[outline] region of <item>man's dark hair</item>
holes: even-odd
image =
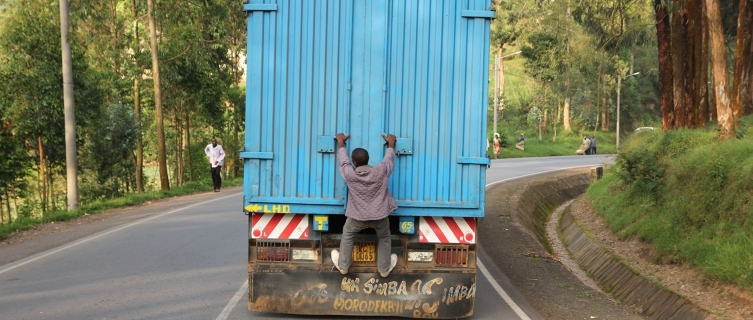
[[[367,151],[365,149],[361,148],[357,148],[352,151],[352,155],[351,156],[354,163],[356,167],[362,166],[363,165],[367,165],[369,160],[369,155]]]

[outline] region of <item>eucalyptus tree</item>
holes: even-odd
[[[674,73],[673,75],[672,68],[671,41],[671,30],[670,17],[668,8],[664,5],[662,0],[655,0],[654,2],[658,50],[659,73],[660,108],[662,115],[661,119],[662,123],[662,130],[665,131],[672,128],[674,124],[674,96],[672,92]]]
[[[8,15],[4,18],[0,35],[0,44],[5,58],[4,65],[7,74],[4,89],[15,93],[8,102],[9,106],[8,113],[9,119],[18,135],[22,137],[28,146],[32,146],[39,174],[39,201],[43,212],[47,210],[50,200],[49,180],[51,171],[48,166],[61,163],[64,155],[64,150],[55,150],[64,145],[63,136],[62,101],[62,90],[61,75],[59,28],[55,23],[58,12],[57,4],[53,5],[34,1],[21,5],[15,2],[7,4]]]
[[[131,106],[123,103],[115,103],[108,106],[95,120],[99,125],[93,127],[88,131],[83,150],[86,167],[93,171],[92,177],[85,186],[87,191],[83,195],[89,199],[109,198],[117,196],[121,196],[135,188],[132,177],[135,167],[132,159],[132,155],[139,132],[139,128],[135,120],[135,112]]]
[[[165,138],[162,104],[162,97],[160,77],[160,68],[157,33],[157,28],[155,18],[155,9],[154,0],[148,0],[148,19],[149,23],[151,47],[152,67],[151,72],[154,90],[155,116],[155,120],[157,133],[158,155],[158,159],[159,173],[161,190],[169,190],[169,179],[167,169]]]
[[[749,0],[740,0],[738,10],[738,20],[735,45],[735,56],[733,88],[733,115],[737,118],[745,114],[749,114],[753,113],[753,82],[750,81],[753,74],[753,33],[753,1]]]
[[[188,175],[189,180],[194,180],[194,158],[203,164],[203,145],[192,143],[192,127],[204,128],[202,144],[211,135],[224,134],[229,121],[226,117],[228,91],[235,81],[233,75],[238,74],[231,58],[231,43],[228,37],[232,11],[241,11],[228,3],[217,1],[205,1],[194,6],[175,5],[164,8],[173,14],[159,16],[162,21],[162,69],[164,77],[164,89],[169,98],[165,102],[165,110],[172,120],[175,137],[174,157],[176,182],[181,184]]]
[[[227,113],[230,118],[228,125],[230,125],[231,139],[225,139],[225,150],[228,154],[225,167],[231,172],[233,177],[239,177],[239,172],[242,165],[239,153],[243,146],[243,142],[240,133],[243,132],[245,124],[245,83],[241,83],[243,76],[243,70],[240,66],[246,62],[240,60],[246,57],[247,28],[246,25],[246,13],[238,7],[235,3],[230,3],[228,9],[227,32],[223,39],[227,40],[230,58],[229,63],[232,76],[232,85],[227,94],[227,99],[229,107]]]
[[[753,69],[751,58],[752,47],[751,42],[753,13],[750,12],[751,0],[740,0],[740,2],[711,0],[661,1],[654,1],[658,47],[662,119],[663,130],[691,127],[703,127],[711,120],[717,120],[721,128],[719,137],[724,138],[736,137],[736,122],[743,113],[744,106],[751,103],[753,88],[748,80]],[[729,77],[728,51],[734,51],[733,85],[730,93]],[[712,84],[713,88],[709,91],[708,84]],[[708,67],[709,63],[712,67],[710,73]],[[735,43],[734,48],[729,45]]]
[[[712,60],[713,90],[715,94],[716,107],[720,126],[720,137],[723,139],[732,138],[736,137],[734,121],[729,93],[729,87],[727,58],[722,26],[721,13],[718,0],[705,0],[706,18],[708,18]]]
[[[607,131],[611,128],[612,110],[608,103],[617,91],[618,80],[629,74],[633,74],[636,68],[635,61],[637,53],[645,53],[641,48],[654,43],[653,24],[653,14],[650,3],[646,0],[628,0],[624,1],[604,0],[596,1],[580,1],[573,12],[574,18],[578,23],[591,38],[593,54],[599,58],[595,62],[598,70],[591,70],[591,74],[595,79],[595,100],[599,110],[602,131]],[[632,86],[632,82],[648,82],[654,80],[644,76],[627,83]],[[650,66],[644,64],[637,67],[645,71]],[[656,65],[655,59],[650,65]],[[630,107],[641,107],[637,104]]]
[[[520,37],[523,31],[518,23],[534,10],[535,6],[532,1],[522,1],[494,0],[493,5],[496,12],[495,19],[492,21],[490,31],[490,45],[497,50],[497,54],[501,55],[505,45],[513,43]]]
[[[130,8],[123,10],[123,27],[127,45],[124,51],[126,56],[121,60],[129,65],[125,68],[126,76],[122,79],[129,80],[132,84],[132,88],[130,94],[131,98],[123,101],[132,101],[134,109],[134,120],[139,129],[136,139],[136,145],[134,153],[135,171],[135,188],[137,192],[144,192],[144,149],[143,134],[145,123],[142,119],[142,97],[141,93],[142,79],[146,76],[151,60],[148,49],[145,45],[148,40],[141,31],[144,27],[145,10],[143,1],[132,0],[126,5],[122,0],[118,2],[126,8],[130,5]]]
[[[565,64],[562,58],[565,50],[564,43],[557,35],[545,32],[531,34],[527,39],[527,43],[521,47],[522,55],[526,60],[524,64],[526,72],[544,86],[544,93],[550,91],[557,81],[561,81],[565,68]],[[538,100],[541,105],[536,107],[546,110],[551,107],[551,99]],[[545,96],[542,92],[539,96]]]
[[[13,222],[13,210],[11,206],[11,199],[16,199],[23,191],[25,187],[25,178],[28,172],[28,164],[34,161],[30,157],[25,147],[24,140],[15,131],[15,127],[9,115],[9,107],[12,102],[10,97],[11,93],[6,90],[0,90],[0,151],[3,155],[3,159],[0,163],[0,223]],[[7,79],[7,75],[3,67],[2,55],[0,55],[0,83],[5,83]],[[13,206],[17,216],[18,210],[16,205]],[[7,219],[4,217],[7,213]]]
[[[0,33],[0,48],[3,58],[3,65],[6,78],[4,82],[5,90],[12,93],[6,98],[8,110],[6,116],[15,133],[34,156],[38,173],[38,194],[41,212],[56,208],[57,191],[51,188],[53,180],[64,171],[65,161],[63,107],[62,68],[60,56],[61,49],[59,35],[59,8],[57,4],[38,0],[6,3],[6,14],[2,22]],[[95,111],[102,99],[98,92],[98,79],[83,58],[80,40],[72,35],[71,40],[74,81],[77,87],[76,100],[80,102],[77,107],[80,111],[76,120],[79,125],[85,123],[85,115]],[[76,24],[73,20],[73,34],[76,29]]]

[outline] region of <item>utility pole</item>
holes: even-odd
[[[79,196],[77,180],[77,153],[75,123],[75,107],[74,102],[71,49],[68,41],[68,37],[70,26],[68,0],[59,0],[60,14],[60,21],[62,57],[63,88],[64,96],[65,141],[66,155],[67,200],[67,209],[70,211],[79,208]]]
[[[499,71],[499,55],[495,55],[495,65],[494,70],[495,78],[495,82],[493,114],[493,137],[498,131],[498,108],[499,74],[498,69]]]

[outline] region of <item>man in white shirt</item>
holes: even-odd
[[[214,188],[214,192],[219,192],[221,187],[221,178],[220,173],[223,162],[224,164],[225,153],[221,145],[218,145],[216,139],[212,137],[211,144],[208,144],[205,149],[205,153],[208,157],[211,165],[211,174],[213,182]]]

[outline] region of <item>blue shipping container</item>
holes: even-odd
[[[247,99],[245,145],[241,156],[244,160],[244,206],[275,206],[284,212],[297,213],[344,214],[347,188],[338,171],[334,135],[340,132],[352,135],[346,145],[349,154],[356,146],[368,149],[372,166],[380,161],[386,148],[381,133],[391,133],[398,137],[396,165],[388,185],[400,208],[393,215],[418,216],[482,217],[484,213],[484,191],[486,163],[487,94],[489,47],[490,0],[263,0],[244,4],[248,17]]]

